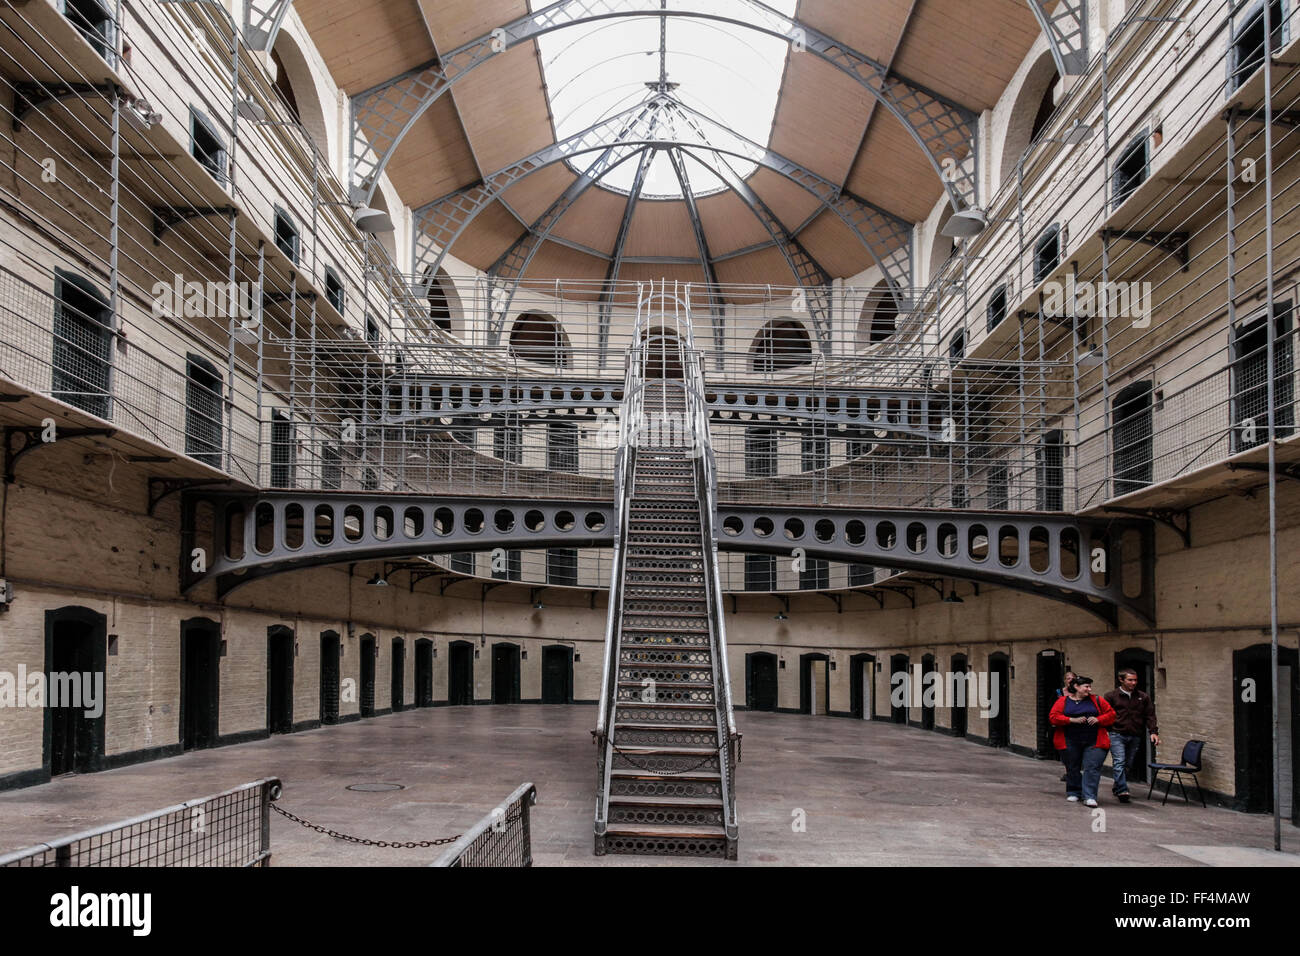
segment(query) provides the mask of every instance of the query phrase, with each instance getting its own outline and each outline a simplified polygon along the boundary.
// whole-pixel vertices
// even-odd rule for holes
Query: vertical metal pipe
[[[1279,623],[1277,545],[1275,368],[1276,326],[1274,315],[1275,288],[1274,283],[1273,161],[1272,54],[1271,0],[1265,0],[1263,7],[1264,33],[1264,61],[1263,66],[1264,108],[1265,211],[1267,409],[1270,609],[1270,653],[1272,700],[1272,785],[1274,850],[1281,851],[1280,745],[1279,724]]]
[[[126,342],[116,337],[123,330],[119,312],[120,286],[119,260],[121,203],[120,199],[121,175],[121,125],[122,91],[115,89],[112,96],[111,129],[109,261],[109,314],[110,330],[107,376],[106,419],[113,420],[115,412],[115,398],[118,375],[117,370],[118,341]]]
[[[230,131],[231,139],[228,155],[228,181],[232,201],[237,197],[237,187],[238,127],[240,32],[237,24],[222,5],[220,8],[230,21],[232,36]],[[235,374],[237,310],[231,309],[228,324],[227,380],[225,402],[227,409],[225,435],[225,471],[230,474],[233,470],[233,436],[235,425]],[[233,207],[230,215],[228,277],[230,292],[234,292],[237,287],[237,215]]]
[[[265,272],[265,244],[259,240],[258,247],[257,286],[257,301],[255,305],[258,321],[253,327],[257,335],[256,377],[257,425],[258,440],[257,445],[257,483],[262,483],[263,449],[264,434],[263,429],[264,355],[265,323],[265,315],[263,291]]]
[[[1108,295],[1102,294],[1099,305],[1101,358],[1100,379],[1103,410],[1102,454],[1103,458],[1102,481],[1102,498],[1110,497],[1112,460],[1111,449],[1111,408],[1109,396],[1109,380],[1110,376]],[[1100,78],[1103,145],[1101,167],[1103,182],[1103,222],[1110,212],[1110,179],[1108,165],[1110,151],[1108,54],[1109,38],[1102,49]],[[1101,240],[1101,290],[1109,289],[1109,232],[1103,229]]]
[[[1068,306],[1070,323],[1068,347],[1071,358],[1072,380],[1072,399],[1074,423],[1074,461],[1073,468],[1074,476],[1073,499],[1074,503],[1069,510],[1077,510],[1080,506],[1080,472],[1082,455],[1079,353],[1077,327],[1078,329],[1077,305],[1072,295]],[[1076,259],[1071,264],[1072,275],[1075,279],[1075,287],[1077,290],[1078,263]]]

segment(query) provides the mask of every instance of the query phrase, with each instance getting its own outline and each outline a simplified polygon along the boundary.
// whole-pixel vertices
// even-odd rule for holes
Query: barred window
[[[107,299],[84,277],[59,270],[55,270],[52,366],[52,393],[54,397],[97,417],[108,418],[113,318]]]

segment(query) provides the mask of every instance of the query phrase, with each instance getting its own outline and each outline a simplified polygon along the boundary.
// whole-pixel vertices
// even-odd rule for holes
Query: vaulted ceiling
[[[718,282],[792,284],[791,268],[741,192],[733,189],[699,197],[693,205],[682,199],[638,198],[629,209],[628,194],[595,183],[568,207],[529,262],[527,279],[604,279],[622,238],[621,278],[676,278],[699,282],[706,277],[694,224],[697,218]],[[994,105],[1039,33],[1026,0],[798,0],[794,18],[883,64],[894,74],[976,114]],[[944,190],[931,162],[901,123],[852,77],[817,55],[787,53],[769,142],[758,144],[908,223],[925,219]],[[385,170],[405,203],[416,209],[442,199],[557,141],[538,43],[531,40],[507,50],[461,79],[414,123]],[[350,97],[373,88],[530,12],[526,0],[299,0],[295,6],[338,84]],[[875,261],[851,230],[806,190],[772,169],[760,168],[743,178],[749,190],[831,277],[853,276]],[[449,252],[476,267],[488,271],[579,176],[567,163],[555,163],[513,183],[463,231]],[[628,9],[658,8],[660,0],[642,0]],[[708,7],[674,0],[673,7]]]

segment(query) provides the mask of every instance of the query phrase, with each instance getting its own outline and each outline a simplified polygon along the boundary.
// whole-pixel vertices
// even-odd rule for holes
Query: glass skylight
[[[789,42],[780,38],[733,23],[695,17],[649,17],[606,19],[554,31],[537,38],[557,139],[561,141],[651,98],[661,75],[661,22],[666,22],[666,77],[674,96],[688,107],[764,147],[769,141]],[[641,194],[646,198],[681,198],[682,191],[668,154],[656,151]],[[754,10],[742,0],[669,0],[669,8],[705,13],[743,22],[754,22]],[[699,195],[726,188],[721,180],[687,153],[683,156],[692,192]],[[633,157],[606,174],[599,184],[625,192],[631,189],[640,159]],[[752,161],[724,153],[731,169],[744,178],[757,168]],[[735,140],[706,126],[707,141],[717,147],[735,150]],[[583,171],[599,158],[599,151],[574,156],[569,165]],[[796,0],[764,0],[785,17],[793,16]],[[687,124],[676,124],[681,139],[698,143],[704,139]],[[529,0],[532,11],[548,6],[554,0]],[[657,7],[657,0],[644,0],[640,9]],[[710,165],[716,162],[711,153],[699,155]]]

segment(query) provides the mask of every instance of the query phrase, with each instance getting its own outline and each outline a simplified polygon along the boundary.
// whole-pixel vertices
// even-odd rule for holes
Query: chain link
[[[270,807],[273,811],[307,828],[338,839],[360,845],[390,848],[424,848],[449,844],[459,839],[461,835],[431,840],[398,842],[361,838],[345,834],[308,821],[272,803]]]

